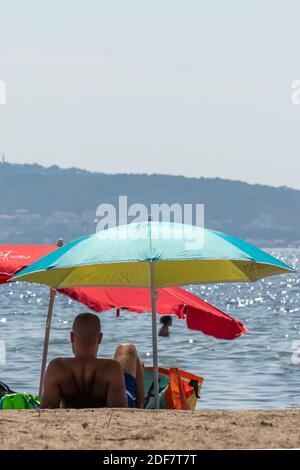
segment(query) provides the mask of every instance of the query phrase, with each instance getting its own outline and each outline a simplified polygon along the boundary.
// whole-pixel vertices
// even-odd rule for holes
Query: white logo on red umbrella
[[[30,255],[18,254],[18,252],[11,250],[7,252],[0,252],[0,259],[2,259],[5,261],[21,259],[30,259],[31,257]]]

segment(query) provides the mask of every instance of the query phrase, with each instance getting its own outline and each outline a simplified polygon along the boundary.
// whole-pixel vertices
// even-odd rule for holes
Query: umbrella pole
[[[48,306],[48,310],[46,324],[45,328],[44,345],[42,361],[39,390],[39,396],[41,397],[42,392],[43,382],[47,361],[48,351],[49,340],[51,325],[53,309],[55,298],[56,293],[55,289],[50,288],[50,297]]]
[[[47,317],[45,329],[44,342],[41,371],[40,378],[39,393],[40,398],[42,394],[43,382],[44,377],[47,361],[49,341],[51,326],[53,309],[56,293],[56,289],[50,288],[50,296],[49,300]],[[58,239],[56,244],[59,248],[63,246],[64,242],[62,239]]]
[[[159,410],[159,389],[158,368],[158,358],[157,335],[157,318],[156,307],[157,291],[155,287],[155,283],[154,262],[150,260],[150,267],[151,289],[152,315],[152,335],[153,357],[153,376],[154,386],[155,408]]]

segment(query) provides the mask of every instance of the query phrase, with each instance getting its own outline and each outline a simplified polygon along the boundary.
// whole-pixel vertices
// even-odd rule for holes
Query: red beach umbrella
[[[58,247],[54,245],[0,245],[0,284],[8,282],[12,276],[22,269],[28,266],[42,257],[48,254]]]
[[[157,313],[161,315],[175,315],[180,319],[186,319],[188,328],[199,331],[207,335],[213,336],[219,339],[232,340],[240,336],[248,330],[238,321],[195,295],[179,287],[158,288]],[[113,309],[122,309],[137,313],[151,312],[151,300],[148,288],[106,287],[89,287],[85,288],[73,288],[59,289],[58,291],[85,305],[96,312],[101,312]]]
[[[219,339],[232,340],[244,334],[247,330],[240,322],[191,293],[180,287],[158,288],[157,313],[163,315],[175,315],[180,319],[186,319],[187,327]],[[152,306],[148,288],[108,287],[79,287],[75,288],[58,289],[57,292],[68,296],[97,312],[101,312],[114,309],[118,312],[122,309],[137,313],[151,312]],[[0,284],[8,283],[14,274],[56,249],[64,242],[60,241],[55,245],[0,245]],[[56,291],[51,289],[45,333],[44,348],[40,384],[40,391],[47,360],[48,346],[52,314]]]

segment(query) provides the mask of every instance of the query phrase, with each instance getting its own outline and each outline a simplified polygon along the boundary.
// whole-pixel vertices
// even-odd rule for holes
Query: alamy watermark
[[[299,105],[300,103],[300,80],[294,80],[291,85],[292,92],[291,95],[291,103],[295,105]]]
[[[6,85],[5,81],[1,80],[0,81],[0,104],[6,105]]]
[[[293,365],[300,365],[300,340],[296,340],[292,342],[292,356],[291,360]]]
[[[1,340],[0,341],[0,366],[5,366],[6,364],[6,345],[5,341]]]
[[[96,230],[100,237],[109,235],[113,238],[124,239],[146,239],[150,238],[149,231],[149,227],[143,223],[149,220],[154,222],[151,226],[151,240],[162,239],[169,240],[174,239],[178,240],[182,239],[186,242],[185,249],[190,250],[200,249],[203,245],[204,233],[204,205],[196,203],[179,204],[153,203],[149,207],[142,203],[138,203],[128,204],[128,197],[120,194],[117,205],[103,203],[98,206],[96,210],[97,223]],[[124,226],[119,231],[113,230],[108,233],[104,231],[117,226]],[[161,224],[156,222],[168,222],[173,224]]]

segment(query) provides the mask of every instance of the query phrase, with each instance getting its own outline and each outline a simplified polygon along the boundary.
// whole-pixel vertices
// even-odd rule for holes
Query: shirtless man
[[[106,407],[130,407],[143,408],[144,402],[144,383],[143,368],[134,345],[129,343],[118,345],[113,359],[98,359],[97,354],[99,346],[102,340],[101,324],[98,316],[90,313],[82,313],[75,318],[70,336],[74,355],[74,358],[56,358],[50,362],[45,374],[43,390],[41,400],[41,408],[83,408]]]

